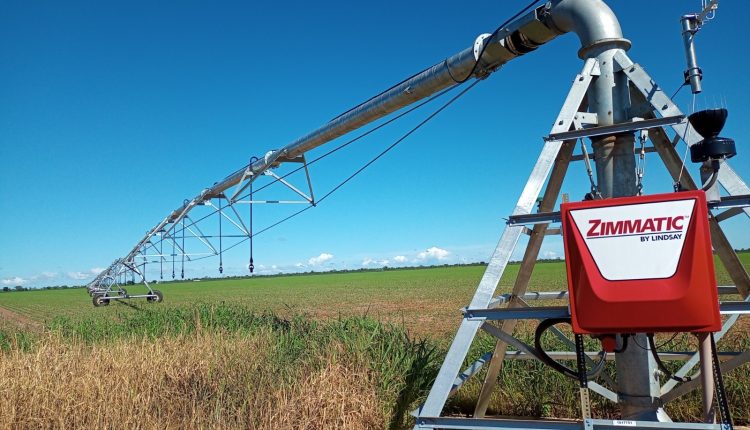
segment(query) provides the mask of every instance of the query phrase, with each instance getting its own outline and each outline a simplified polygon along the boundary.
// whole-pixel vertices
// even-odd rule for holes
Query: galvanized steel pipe
[[[229,175],[173,211],[141,239],[123,261],[131,261],[153,235],[164,229],[169,230],[194,207],[204,201],[222,195],[225,191],[241,182],[248,174],[255,175],[304,153],[451,86],[466,78],[484,78],[512,59],[530,52],[559,35],[568,32],[575,32],[581,41],[582,47],[578,55],[583,55],[604,44],[615,44],[626,49],[630,43],[622,37],[619,22],[609,7],[602,0],[552,0],[510,23],[491,37],[482,34],[474,44],[365,102],[308,134]],[[482,57],[477,60],[479,51]]]

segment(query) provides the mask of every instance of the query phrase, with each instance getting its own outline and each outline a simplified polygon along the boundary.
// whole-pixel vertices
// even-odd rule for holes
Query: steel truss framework
[[[540,298],[566,299],[565,293],[527,293],[527,288],[544,236],[560,232],[548,226],[570,161],[591,159],[587,152],[573,156],[577,139],[599,135],[609,136],[645,130],[653,145],[642,152],[657,152],[674,179],[685,189],[696,189],[696,184],[684,169],[675,146],[680,139],[692,146],[702,138],[689,128],[687,119],[641,68],[624,54],[631,43],[624,38],[614,13],[599,0],[552,0],[476,39],[473,45],[392,87],[284,147],[267,153],[190,199],[151,229],[124,258],[116,260],[88,286],[95,303],[105,304],[114,299],[132,298],[123,287],[128,275],[142,279],[149,292],[140,296],[152,301],[161,301],[161,294],[146,282],[146,264],[171,265],[173,274],[181,263],[219,255],[225,250],[222,238],[235,241],[231,247],[259,233],[244,222],[235,204],[272,203],[243,195],[259,177],[270,177],[303,198],[299,201],[272,201],[276,203],[316,204],[311,187],[308,195],[270,170],[284,163],[302,163],[310,185],[304,153],[356,129],[471,78],[484,78],[512,59],[517,58],[567,32],[576,33],[581,41],[580,57],[587,58],[582,72],[577,76],[501,238],[471,302],[465,310],[460,326],[426,402],[416,413],[416,428],[585,429],[622,427],[711,429],[721,427],[712,423],[694,424],[658,422],[617,422],[594,419],[584,412],[581,422],[561,422],[485,419],[484,415],[505,359],[538,359],[538,351],[511,335],[518,320],[568,316],[567,307],[530,306]],[[721,309],[728,317],[717,337],[721,338],[748,308],[749,278],[718,223],[743,212],[750,215],[747,202],[750,189],[725,162],[717,179],[731,197],[714,206],[711,211],[726,210],[711,217],[711,234],[715,250],[735,284],[720,291],[740,294],[746,301],[736,303],[722,302]],[[487,365],[485,383],[472,419],[440,417],[448,397]],[[652,368],[633,368],[627,373],[650,392],[649,401],[668,402],[699,386],[698,381],[658,384]],[[524,233],[530,237],[512,291],[497,292],[498,283],[520,238]],[[632,103],[623,117],[639,119],[614,125],[599,124],[598,114],[623,108],[607,98],[621,97],[622,82],[627,82]],[[498,339],[496,347],[461,371],[466,355],[480,328]],[[619,392],[615,382],[605,374],[589,384],[588,389],[622,406],[634,402]],[[215,214],[235,234],[206,235],[193,211],[202,208]],[[676,375],[688,375],[699,361],[700,354],[666,353],[664,358],[686,361]],[[747,362],[748,352],[723,354],[723,370],[728,371]],[[601,110],[585,113],[588,94]],[[568,351],[549,353],[558,360],[570,357]],[[671,127],[676,135],[672,142],[663,127]],[[582,410],[586,410],[587,390],[582,392]],[[704,377],[711,363],[701,359]],[[701,381],[707,388],[711,378],[702,377]],[[611,79],[612,64],[618,80]],[[541,193],[537,214],[532,214]],[[606,56],[619,49],[612,59]],[[597,86],[599,98],[591,88]]]
[[[219,270],[223,274],[223,264],[221,258],[224,252],[250,240],[251,251],[249,265],[251,273],[254,269],[252,254],[252,238],[260,232],[252,227],[252,209],[255,205],[286,204],[314,206],[316,203],[307,162],[304,155],[282,161],[300,166],[282,176],[271,169],[278,168],[282,160],[274,160],[259,172],[246,168],[234,189],[216,193],[206,190],[192,200],[185,200],[181,209],[172,213],[147,233],[144,237],[126,257],[116,260],[86,286],[95,306],[108,305],[111,300],[143,298],[151,302],[159,302],[163,300],[161,292],[152,288],[146,277],[146,268],[148,264],[158,265],[161,279],[171,271],[171,278],[185,278],[185,262],[197,261],[209,257],[220,257]],[[269,179],[262,188],[276,184],[288,190],[298,198],[283,200],[263,200],[254,198],[253,186],[257,180],[264,177]],[[128,293],[124,286],[141,282],[147,289],[148,293],[133,295]],[[293,184],[290,175],[303,170],[306,192]],[[218,232],[206,234],[203,229],[209,222],[218,224]],[[241,205],[250,207],[243,211]],[[248,215],[243,216],[245,210]]]
[[[714,429],[727,428],[726,424],[700,423],[695,424],[666,422],[600,420],[586,414],[587,400],[582,396],[583,419],[579,422],[494,419],[485,418],[490,397],[496,388],[504,359],[540,359],[537,349],[512,335],[518,320],[537,320],[570,316],[568,306],[532,306],[532,302],[567,299],[567,292],[538,293],[526,292],[545,235],[560,234],[560,228],[550,228],[550,223],[559,221],[559,215],[553,212],[570,161],[591,158],[585,151],[581,156],[573,156],[577,139],[599,135],[645,130],[653,146],[643,152],[657,152],[673,179],[685,189],[696,189],[696,184],[685,169],[674,146],[681,140],[692,146],[703,138],[689,127],[686,117],[640,65],[633,63],[623,50],[615,55],[615,72],[627,76],[633,105],[632,122],[610,126],[597,126],[596,116],[586,112],[586,93],[599,72],[598,60],[589,58],[576,78],[542,150],[470,304],[464,310],[459,328],[425,403],[413,413],[416,418],[415,429],[606,429],[627,426],[654,429]],[[750,279],[719,225],[721,221],[743,212],[750,217],[750,190],[726,162],[722,164],[718,180],[730,196],[712,205],[711,234],[714,249],[735,285],[719,288],[720,295],[739,294],[744,300],[740,302],[721,302],[721,313],[727,317],[716,339],[721,339],[743,314],[750,313]],[[487,369],[473,418],[440,417],[448,398],[483,369]],[[698,371],[689,382],[679,383],[671,379],[662,385],[652,380],[651,394],[661,406],[680,397],[704,384],[704,391],[713,392],[710,375],[700,379]],[[511,292],[497,291],[500,280],[522,234],[530,236]],[[469,349],[480,329],[497,339],[496,347],[462,370]],[[587,383],[590,390],[612,402],[620,400],[616,381],[603,372],[598,380]],[[660,354],[662,359],[685,361],[675,376],[683,377],[691,374],[700,360],[700,353],[669,352]],[[728,372],[750,361],[750,351],[720,353],[722,371]],[[554,360],[576,359],[571,351],[548,352]],[[575,343],[554,327],[552,332],[569,346],[573,348]],[[664,126],[670,126],[675,134],[674,140],[669,139]],[[591,363],[595,352],[585,352],[586,360]],[[710,370],[710,360],[704,360],[701,369]],[[531,213],[538,201],[538,213]]]

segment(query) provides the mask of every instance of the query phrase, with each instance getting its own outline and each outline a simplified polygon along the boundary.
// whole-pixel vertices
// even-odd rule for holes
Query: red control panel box
[[[568,203],[561,204],[562,223],[573,329],[577,333],[598,334],[652,332],[712,332],[720,330],[721,322],[705,195],[702,190],[675,193]]]

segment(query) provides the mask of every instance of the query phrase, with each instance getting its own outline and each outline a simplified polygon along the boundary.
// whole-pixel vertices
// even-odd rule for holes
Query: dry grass
[[[356,356],[346,354],[342,348],[333,343],[325,356],[311,357],[283,367],[267,355],[273,351],[274,343],[271,333],[263,332],[248,336],[218,333],[189,335],[153,340],[121,340],[111,344],[90,346],[66,342],[52,335],[31,352],[14,351],[0,357],[0,429],[180,429],[184,428],[305,429],[365,429],[385,427],[384,405],[377,399],[375,377],[365,363],[358,363]]]

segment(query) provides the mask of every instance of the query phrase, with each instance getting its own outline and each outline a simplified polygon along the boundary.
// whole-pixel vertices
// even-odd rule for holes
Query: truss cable
[[[686,145],[685,151],[683,156],[680,171],[677,180],[674,185],[674,191],[682,191],[681,179],[685,170],[686,160],[688,153],[690,145],[683,139]],[[687,137],[687,133],[689,129],[690,125],[690,120],[686,121],[684,136]],[[693,112],[694,114],[695,95],[693,93]]]
[[[182,261],[181,266],[181,279],[184,279],[184,273],[185,253],[186,253],[185,248],[185,223],[184,218],[183,216],[182,223],[182,236],[181,241],[182,239],[181,258]]]
[[[675,92],[674,92],[670,98],[670,99],[674,99],[674,98],[680,91],[683,88],[690,82],[688,81],[684,82],[683,83],[683,84],[679,86]]]
[[[479,83],[481,81],[475,81],[460,92],[411,129],[375,157],[369,161],[339,184],[319,199],[317,202],[319,204],[368,167],[387,153],[428,122]]]
[[[163,243],[164,239],[160,235],[160,243],[159,241],[160,247],[160,252],[159,250],[160,256],[160,280],[164,279],[163,278],[163,264],[164,260],[163,249]]]
[[[396,121],[453,90],[460,85],[454,85],[445,89],[388,120],[357,136],[349,140],[310,161],[306,163],[309,166],[327,157],[377,131]],[[259,192],[303,169],[304,165],[294,169],[289,172],[254,190],[255,193]],[[187,226],[188,228],[200,222],[217,213],[214,209],[213,211],[193,221]],[[249,193],[236,198],[239,200],[249,197]],[[251,159],[257,160],[257,157],[252,157]]]
[[[396,121],[444,95],[449,92],[458,87],[460,85],[454,85],[439,92],[399,114],[365,132],[362,133],[306,163],[309,166],[327,157],[377,131]],[[282,176],[258,188],[255,192],[259,192],[279,181],[305,168],[305,165],[296,168]],[[240,197],[243,198],[247,197],[247,195]]]
[[[249,236],[248,236],[250,252],[249,257],[249,263],[248,267],[251,274],[254,272],[253,246],[253,205],[253,185],[251,182],[250,187],[249,221]]]
[[[144,280],[145,280],[148,257],[147,256],[147,249],[145,245],[144,246],[142,250],[142,254],[144,259],[143,266],[143,274]],[[150,243],[150,238],[149,241]]]
[[[253,207],[254,189],[253,191],[254,179],[249,185],[249,217],[248,230],[249,252],[249,261],[248,268],[250,273],[253,274],[254,272],[253,243]],[[249,165],[252,165],[259,158],[254,156],[250,160]]]
[[[220,196],[218,200],[219,227],[219,273],[222,274],[223,272],[223,263],[222,240],[222,201]]]
[[[316,206],[309,205],[286,217],[252,234],[247,238],[240,241],[227,248],[229,250],[241,244],[246,240],[251,240],[256,236],[265,232],[295,217],[318,205],[371,165],[402,142],[408,137],[434,118],[441,112],[465,94],[481,81],[477,80],[469,85],[404,134],[372,159],[362,166],[323,196],[316,202]],[[367,132],[322,156],[312,161],[316,161],[361,138],[370,133],[379,127],[385,126],[385,123]],[[428,100],[428,101],[445,93],[456,86],[452,86]],[[190,261],[197,261],[210,256],[196,258]]]
[[[176,243],[174,238],[172,235],[172,255],[171,253],[172,261],[172,279],[175,279],[175,270],[176,250]]]
[[[330,150],[325,153],[306,163],[308,166],[313,164],[356,142],[380,129],[385,127],[447,93],[458,87],[458,85],[454,85],[439,92],[386,121]],[[261,191],[299,171],[305,168],[304,165],[294,169],[253,191],[257,193]],[[217,209],[191,222],[187,227],[191,227],[217,213]],[[259,159],[255,156],[251,158],[251,163],[238,171],[244,170],[255,161]],[[247,198],[250,194],[245,194],[235,200],[239,200]],[[194,260],[202,259],[200,258]]]

